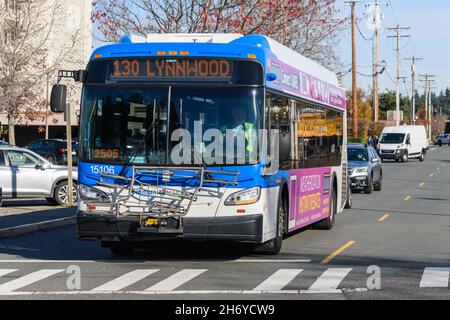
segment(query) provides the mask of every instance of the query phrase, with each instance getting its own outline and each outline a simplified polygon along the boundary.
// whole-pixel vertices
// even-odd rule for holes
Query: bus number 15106
[[[92,174],[106,174],[113,175],[115,174],[114,167],[114,166],[95,165],[91,165],[90,168]]]

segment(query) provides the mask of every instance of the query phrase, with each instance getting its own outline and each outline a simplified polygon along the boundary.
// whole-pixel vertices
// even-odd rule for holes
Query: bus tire
[[[348,187],[347,195],[347,199],[345,205],[345,209],[351,209],[352,207],[352,191],[350,187]]]
[[[287,200],[284,196],[280,200],[280,205],[278,206],[277,221],[277,227],[276,236],[274,239],[270,240],[263,245],[263,252],[270,255],[277,255],[281,251],[283,239],[285,232],[286,228],[287,206]]]
[[[333,188],[330,201],[330,216],[327,218],[321,221],[317,224],[317,229],[324,230],[331,230],[333,227],[335,223],[335,219],[337,212],[337,205],[336,190],[337,189]]]

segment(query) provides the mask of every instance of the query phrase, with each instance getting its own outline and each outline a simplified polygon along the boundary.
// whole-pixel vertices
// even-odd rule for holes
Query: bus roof
[[[175,58],[183,52],[185,57],[217,57],[233,59],[253,59],[259,61],[263,66],[266,74],[271,73],[276,74],[276,80],[266,82],[267,87],[277,91],[296,96],[310,101],[342,110],[346,109],[346,99],[345,92],[340,86],[336,74],[310,59],[268,37],[261,35],[252,35],[244,36],[237,34],[149,34],[147,38],[135,36],[124,36],[120,39],[119,43],[98,48],[92,55],[91,60],[99,58],[142,57],[165,57],[172,53],[171,58]]]

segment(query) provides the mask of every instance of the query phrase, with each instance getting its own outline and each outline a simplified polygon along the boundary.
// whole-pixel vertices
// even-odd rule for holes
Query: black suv
[[[43,139],[34,141],[25,147],[35,152],[43,157],[53,164],[66,165],[67,163],[67,144],[66,140],[58,139],[52,139],[46,140]],[[78,143],[72,140],[72,155],[73,163],[76,164],[78,159]]]

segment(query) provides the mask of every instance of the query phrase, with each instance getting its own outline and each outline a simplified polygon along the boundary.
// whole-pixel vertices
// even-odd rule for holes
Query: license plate
[[[159,225],[159,219],[150,218],[145,221],[145,226],[155,226]]]
[[[76,155],[76,152],[74,151],[72,151],[72,155]]]

